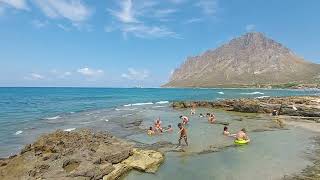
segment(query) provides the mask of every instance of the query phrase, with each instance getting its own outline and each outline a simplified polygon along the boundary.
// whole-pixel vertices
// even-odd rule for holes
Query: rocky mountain
[[[168,83],[163,86],[166,87],[234,87],[249,86],[247,87],[291,83],[310,83],[319,82],[320,76],[320,64],[316,64],[306,61],[302,58],[297,56],[290,50],[281,44],[267,37],[263,34],[258,32],[251,32],[234,39],[218,48],[214,50],[209,50],[198,56],[188,58],[179,68],[174,71]]]

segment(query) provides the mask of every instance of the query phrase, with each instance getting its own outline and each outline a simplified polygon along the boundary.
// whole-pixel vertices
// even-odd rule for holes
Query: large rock
[[[59,131],[46,135],[41,136],[35,143],[26,146],[19,155],[6,159],[1,159],[0,174],[0,180],[25,179],[101,179],[115,170],[113,164],[121,162],[132,155],[133,144],[116,138],[107,133],[98,133],[88,130],[78,130],[80,131],[69,132]]]
[[[164,160],[164,157],[162,153],[152,150],[148,150],[134,149],[133,151],[133,155],[124,161],[122,162],[125,164],[133,168],[133,169],[140,170],[140,171],[153,173],[156,172],[156,171],[160,165]]]

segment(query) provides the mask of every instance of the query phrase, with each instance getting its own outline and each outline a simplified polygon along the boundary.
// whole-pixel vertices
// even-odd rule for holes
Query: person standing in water
[[[214,114],[212,113],[211,113],[208,118],[209,123],[211,123],[211,124],[215,123],[216,119]]]
[[[246,141],[250,142],[250,140],[246,132],[246,129],[244,128],[240,130],[236,135],[236,140],[240,140],[238,141],[244,140],[248,140]]]
[[[194,103],[193,106],[192,106],[190,114],[193,115],[195,115],[196,112],[195,105]]]
[[[182,119],[182,124],[186,125],[187,123],[188,125],[189,119],[187,116],[180,116],[180,119]]]
[[[153,126],[155,126],[155,130],[159,131],[157,132],[162,132],[163,130],[161,126],[161,122],[160,117],[155,121],[155,125]]]
[[[187,131],[186,130],[182,125],[182,123],[179,123],[178,126],[179,130],[180,129],[178,133],[179,135],[180,133],[179,142],[179,143],[177,147],[181,146],[181,142],[182,138],[183,138],[187,146],[188,146],[187,135]]]

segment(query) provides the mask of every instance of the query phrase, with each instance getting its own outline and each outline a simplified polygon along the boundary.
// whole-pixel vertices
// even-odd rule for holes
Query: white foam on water
[[[154,103],[150,102],[145,102],[147,103],[135,103],[131,105],[134,106],[139,106],[148,105],[152,105]]]
[[[166,104],[170,102],[168,101],[158,101],[160,102],[156,102],[156,104]]]
[[[138,106],[148,105],[152,105],[154,103],[150,102],[145,102],[147,103],[136,103],[132,104],[122,105],[125,107]]]
[[[77,128],[69,128],[64,130],[64,131],[68,132],[73,131]]]
[[[245,93],[241,93],[241,94],[252,95],[260,94],[263,95],[264,93],[256,91],[256,92]]]
[[[45,118],[43,119],[51,120],[60,119],[62,117],[58,115],[58,116],[51,117]]]
[[[74,114],[76,112],[70,112],[70,114]]]
[[[108,122],[110,120],[106,119],[105,118],[105,122]]]
[[[153,108],[162,108],[167,106],[153,106]]]
[[[119,111],[133,111],[138,109],[136,108],[123,108],[121,109],[117,108],[114,110]]]
[[[223,95],[225,93],[223,92],[219,92],[217,93]]]
[[[256,99],[261,99],[271,97],[269,96],[258,96],[260,97],[256,97]]]
[[[22,134],[24,132],[20,130],[18,131],[16,131],[15,134],[16,135]]]

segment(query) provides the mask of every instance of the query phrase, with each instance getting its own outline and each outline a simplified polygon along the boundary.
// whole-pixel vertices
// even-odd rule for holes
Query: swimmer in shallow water
[[[183,127],[182,123],[179,123],[178,126],[179,130],[180,129],[178,133],[179,135],[180,133],[179,142],[179,143],[177,147],[180,147],[181,146],[181,142],[182,138],[183,138],[187,146],[188,146],[187,135],[187,130]]]
[[[214,114],[212,113],[211,113],[208,118],[208,122],[212,124],[215,123],[216,119]]]
[[[147,132],[148,135],[154,135],[155,133],[155,132],[151,126],[150,126]]]
[[[250,142],[250,140],[246,132],[246,129],[244,128],[240,130],[236,135],[236,140],[243,141],[241,140],[245,140],[249,142]]]
[[[168,127],[165,131],[165,132],[172,133],[173,131],[173,129],[171,125],[168,125]]]
[[[182,124],[186,125],[187,124],[189,123],[189,118],[186,116],[180,116],[180,119],[182,119]]]
[[[204,116],[201,112],[199,116],[201,118],[203,118]]]
[[[229,136],[230,134],[229,130],[228,132],[228,127],[226,126],[224,126],[223,135]]]
[[[155,130],[158,132],[163,132],[163,128],[161,127],[161,123],[162,123],[160,119],[160,116],[155,122],[154,127],[155,125]]]

